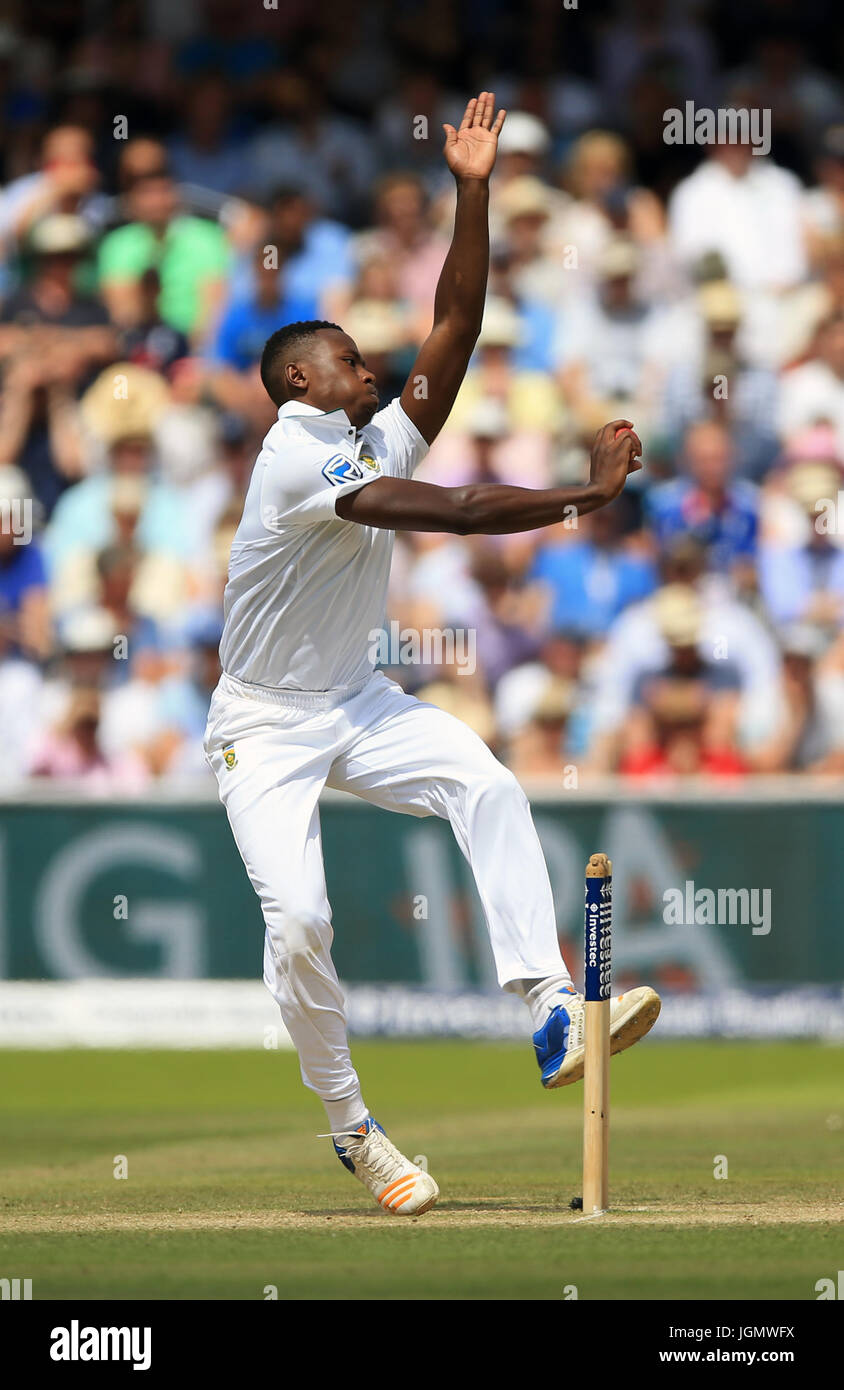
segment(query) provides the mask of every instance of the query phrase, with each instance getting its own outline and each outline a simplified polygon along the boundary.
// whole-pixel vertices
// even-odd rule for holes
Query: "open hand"
[[[469,99],[459,130],[448,124],[443,126],[446,136],[444,151],[448,166],[457,179],[488,179],[494,166],[497,150],[498,136],[503,125],[506,113],[504,109],[500,109],[494,120],[495,104],[494,93],[484,91],[476,98]]]

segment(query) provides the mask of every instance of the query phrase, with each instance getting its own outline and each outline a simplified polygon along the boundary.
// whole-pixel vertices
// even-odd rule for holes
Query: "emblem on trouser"
[[[231,769],[236,765],[237,760],[233,744],[223,749],[223,755],[226,766]]]

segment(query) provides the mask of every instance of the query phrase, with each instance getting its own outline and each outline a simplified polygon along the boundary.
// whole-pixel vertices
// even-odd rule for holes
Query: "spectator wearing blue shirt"
[[[341,223],[317,216],[312,200],[298,190],[285,187],[277,190],[270,200],[266,228],[266,244],[277,247],[279,262],[284,264],[286,289],[291,296],[316,299],[319,317],[337,320],[346,307],[357,270],[352,250],[353,234]],[[252,260],[248,258],[237,262],[230,283],[233,297],[244,295],[254,288],[254,271]]]
[[[557,325],[556,315],[548,306],[525,300],[516,300],[515,307],[518,313],[522,330],[522,342],[514,349],[513,364],[517,370],[551,373],[554,367],[552,346]]]
[[[577,519],[578,526],[571,539],[558,540],[539,546],[530,577],[547,585],[551,592],[550,623],[553,629],[593,635],[604,634],[618,614],[630,604],[651,595],[657,584],[656,566],[647,555],[637,553],[624,546],[623,535],[628,519],[624,514],[630,498],[625,497],[609,507]]]
[[[261,245],[254,254],[254,289],[245,295],[232,300],[224,310],[217,332],[213,355],[216,360],[239,371],[246,370],[259,360],[265,343],[273,332],[290,323],[317,318],[318,314],[316,298],[289,292],[285,268],[277,267],[274,247]]]
[[[662,551],[679,535],[691,535],[706,548],[710,569],[728,572],[737,564],[755,559],[757,545],[759,494],[754,484],[733,477],[734,456],[730,438],[725,429],[714,420],[695,423],[686,433],[684,448],[685,475],[657,486],[648,494],[647,503],[650,525]]]

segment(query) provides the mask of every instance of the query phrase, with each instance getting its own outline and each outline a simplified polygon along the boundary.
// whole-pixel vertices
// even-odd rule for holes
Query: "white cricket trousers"
[[[515,778],[464,723],[436,707],[416,700],[379,672],[351,691],[301,694],[245,684],[223,673],[211,701],[204,744],[239,852],[261,903],[265,924],[264,981],[279,1004],[283,1020],[297,1050],[304,1083],[323,1100],[343,1099],[359,1085],[348,1048],[343,995],[330,952],[333,935],[323,867],[318,799],[324,786],[346,790],[380,807],[419,816],[435,815],[450,821],[459,846],[471,866],[485,914],[500,984],[555,975],[565,970],[558,945],[550,881],[526,797]]]

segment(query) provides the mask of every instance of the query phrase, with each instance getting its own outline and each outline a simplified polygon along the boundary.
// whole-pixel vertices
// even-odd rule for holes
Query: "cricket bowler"
[[[492,92],[469,100],[459,130],[446,124],[444,156],[458,186],[453,237],[436,290],[433,325],[400,397],[380,411],[375,380],[351,337],[323,320],[292,324],[271,335],[263,351],[260,376],[279,412],[255,463],[231,552],[220,650],[222,674],[211,701],[204,744],[236,843],[262,907],[265,924],[264,977],[298,1053],[304,1083],[322,1099],[336,1154],[386,1211],[410,1217],[428,1210],[438,1198],[437,1183],[396,1148],[367,1109],[349,1052],[342,989],[331,957],[332,917],[324,879],[318,800],[323,787],[339,788],[392,811],[448,819],[477,882],[501,987],[521,996],[529,1008],[543,1087],[553,1089],[583,1076],[583,1004],[560,953],[548,874],[525,793],[478,736],[456,718],[407,694],[372,665],[370,636],[383,622],[395,530],[464,534],[522,533],[611,503],[640,464],[641,445],[629,421],[616,420],[597,432],[586,485],[538,490],[489,483],[450,488],[413,481],[413,472],[448,418],[481,327],[489,262],[488,195],[504,110],[496,112]],[[611,1001],[612,1052],[630,1047],[652,1027],[661,1006],[657,993],[645,986]]]

